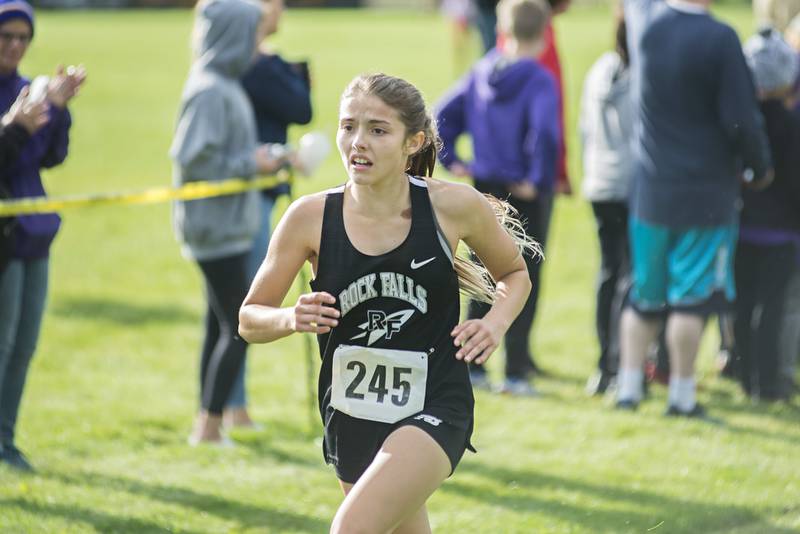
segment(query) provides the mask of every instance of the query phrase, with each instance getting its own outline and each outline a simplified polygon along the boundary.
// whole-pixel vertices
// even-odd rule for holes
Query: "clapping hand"
[[[17,98],[8,111],[2,118],[2,125],[5,126],[14,123],[21,125],[32,135],[48,122],[49,118],[48,110],[49,106],[46,101],[32,102],[29,98],[30,89],[27,85],[20,92]]]
[[[59,108],[64,108],[70,100],[76,96],[87,75],[86,70],[82,65],[76,66],[70,66],[65,69],[63,65],[59,65],[56,71],[56,75],[52,77],[48,89],[48,99],[51,104]]]

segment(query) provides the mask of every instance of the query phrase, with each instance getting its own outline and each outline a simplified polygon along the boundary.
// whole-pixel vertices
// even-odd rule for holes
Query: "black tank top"
[[[424,408],[449,422],[471,424],[474,402],[466,363],[455,358],[456,348],[450,333],[459,321],[460,313],[459,287],[450,249],[437,224],[424,179],[409,177],[412,219],[409,234],[401,244],[390,252],[376,256],[364,255],[352,245],[346,233],[343,217],[344,186],[329,191],[326,198],[316,278],[310,283],[313,291],[326,291],[336,298],[335,306],[341,313],[338,326],[327,334],[318,336],[322,364],[319,380],[319,401],[321,414],[325,422],[330,403],[333,353],[340,344],[425,352],[429,355]]]

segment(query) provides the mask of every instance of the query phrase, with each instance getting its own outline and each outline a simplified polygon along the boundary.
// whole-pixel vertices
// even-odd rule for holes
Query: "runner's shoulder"
[[[485,197],[469,184],[453,182],[431,178],[425,178],[429,190],[431,201],[437,213],[449,218],[459,219],[474,214],[474,210],[479,209],[486,203]]]
[[[325,200],[327,191],[302,196],[295,200],[289,205],[276,230],[276,234],[281,235],[288,232],[297,245],[301,243],[310,250],[315,251],[319,244],[323,224]]]
[[[299,224],[312,223],[323,219],[325,202],[327,191],[322,191],[302,196],[291,203],[287,209],[285,217],[294,224]]]

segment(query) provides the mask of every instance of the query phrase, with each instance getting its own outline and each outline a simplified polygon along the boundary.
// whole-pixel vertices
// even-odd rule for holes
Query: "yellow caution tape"
[[[251,180],[231,179],[219,182],[192,182],[176,188],[172,187],[153,188],[138,192],[122,192],[56,197],[34,197],[0,201],[0,217],[52,212],[92,206],[117,205],[152,204],[175,200],[192,200],[225,195],[229,195],[255,189],[266,189],[290,181],[289,172],[283,172],[276,176],[259,177]]]

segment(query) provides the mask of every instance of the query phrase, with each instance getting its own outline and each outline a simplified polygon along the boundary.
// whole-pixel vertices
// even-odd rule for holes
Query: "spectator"
[[[549,18],[549,6],[541,0],[505,0],[498,5],[498,28],[506,41],[502,51],[492,50],[445,96],[439,105],[437,114],[443,146],[440,160],[456,176],[473,176],[477,190],[508,200],[527,222],[526,233],[536,239],[541,234],[540,197],[553,189],[559,132],[557,112],[558,96],[553,78],[536,60],[542,50],[544,29]],[[506,365],[506,379],[500,391],[518,395],[531,395],[535,393],[527,378],[533,369],[529,340],[536,310],[540,265],[532,254],[526,260],[533,287],[523,310],[505,335]],[[461,160],[456,151],[456,141],[463,132],[469,134],[473,143],[474,161],[468,164]],[[489,387],[485,370],[477,365],[470,369],[475,387]],[[472,300],[469,311],[469,318],[482,318],[488,307],[484,304]]]
[[[737,293],[735,329],[736,352],[741,361],[739,367],[743,389],[754,398],[768,401],[788,398],[788,394],[780,380],[780,337],[784,316],[784,302],[787,287],[796,268],[800,239],[800,121],[788,108],[786,101],[792,90],[800,67],[796,53],[773,28],[765,28],[746,42],[744,50],[756,84],[766,125],[775,172],[773,182],[762,190],[744,190],[743,207],[735,268]]]
[[[711,17],[708,8],[711,0],[626,0],[625,12],[632,71],[632,95],[636,112],[635,161],[630,208],[633,284],[629,308],[623,311],[621,329],[621,362],[617,408],[635,410],[642,397],[643,361],[649,345],[655,340],[665,317],[667,344],[671,361],[667,415],[701,417],[706,413],[696,399],[694,364],[707,315],[728,306],[735,296],[732,267],[737,228],[740,162],[753,171],[755,187],[770,181],[769,153],[752,81],[735,30]]]
[[[790,22],[800,11],[800,0],[753,0],[753,9],[757,24],[764,26],[770,26],[782,31],[786,29]]]
[[[790,397],[797,389],[796,381],[796,362],[800,354],[800,256],[798,256],[798,263],[787,288],[785,304],[785,316],[783,322],[781,338],[781,373],[783,388]],[[800,15],[795,15],[785,33],[786,39],[798,54],[798,58],[800,61]],[[790,104],[796,117],[800,118],[800,75],[798,75]]]
[[[174,166],[174,181],[177,186],[196,181],[217,181],[236,177],[249,178],[258,173],[274,173],[283,162],[270,156],[269,146],[258,146],[253,110],[240,82],[267,30],[266,8],[247,0],[210,0],[197,5],[194,32],[195,57],[183,91],[177,126],[170,153]],[[246,353],[246,343],[237,336],[239,306],[247,292],[250,280],[248,262],[260,219],[258,191],[197,200],[176,202],[174,208],[174,225],[185,256],[197,263],[204,277],[208,302],[200,366],[201,406],[188,442],[193,445],[205,442],[228,444],[221,434],[222,412]]]
[[[569,180],[567,165],[567,156],[565,120],[565,96],[561,62],[558,52],[556,34],[552,19],[545,32],[545,47],[539,58],[542,65],[554,75],[557,84],[559,97],[559,122],[561,130],[561,135],[559,143],[559,158],[557,164],[557,177],[555,193],[571,194],[571,186]],[[565,13],[569,8],[572,0],[548,0],[552,10],[552,17]],[[552,208],[552,204],[547,211],[546,231],[549,226],[550,215]]]
[[[441,4],[441,10],[443,14],[450,22],[452,39],[453,59],[454,72],[456,76],[460,76],[471,62],[471,38],[470,26],[472,22],[476,20],[475,7],[472,0],[443,0]]]
[[[495,47],[497,39],[497,33],[496,29],[497,23],[497,16],[496,11],[499,0],[475,0],[476,11],[475,22],[480,35],[485,54]]]
[[[0,122],[0,169],[4,169],[15,163],[30,137],[45,125],[49,120],[49,107],[46,100],[33,101],[29,96],[29,86],[24,86],[16,99]]]
[[[584,84],[580,115],[580,130],[583,147],[583,193],[591,203],[596,222],[601,254],[601,266],[598,278],[595,321],[600,350],[597,372],[587,383],[587,392],[594,395],[604,393],[616,375],[619,359],[619,318],[627,289],[629,277],[628,212],[627,202],[632,171],[632,153],[630,141],[633,127],[633,110],[631,105],[629,64],[624,20],[620,16],[617,23],[615,51],[603,54],[588,72]]]
[[[787,26],[784,32],[784,37],[789,45],[793,47],[796,51],[800,50],[800,14],[794,16]]]
[[[33,468],[15,443],[15,426],[29,365],[37,344],[47,293],[50,246],[60,226],[60,217],[54,213],[17,216],[13,228],[13,247],[8,264],[0,277],[0,461],[16,469],[29,471]],[[13,161],[8,160],[1,170],[3,182],[8,184],[11,197],[16,198],[45,196],[39,169],[53,167],[63,162],[67,155],[68,137],[71,121],[66,105],[77,93],[85,78],[84,68],[59,68],[47,87],[47,124],[40,124],[44,119],[34,119],[22,136],[29,135]],[[22,109],[11,106],[30,82],[18,73],[18,67],[34,35],[34,12],[29,4],[20,0],[0,0],[0,109],[9,111],[6,117],[13,122],[20,120],[26,106],[23,95]]]
[[[46,100],[33,101],[28,97],[30,89],[26,86],[20,92],[16,100],[7,113],[0,122],[0,200],[10,198],[9,184],[5,183],[6,177],[2,175],[2,170],[7,168],[16,162],[20,153],[33,134],[46,124],[49,119],[49,110]],[[0,277],[9,263],[13,253],[15,237],[13,229],[15,222],[14,217],[0,217]]]
[[[796,375],[797,361],[800,356],[800,255],[797,255],[794,266],[794,270],[786,289],[784,305],[784,316],[782,322],[779,351],[780,355],[780,390],[786,398],[791,398],[797,391]]]
[[[265,42],[261,43],[255,62],[249,67],[242,80],[243,87],[254,109],[258,142],[263,143],[283,145],[287,142],[287,129],[290,124],[306,124],[311,121],[312,113],[310,94],[310,80],[307,63],[288,63]],[[289,184],[284,184],[261,192],[261,218],[249,262],[250,278],[254,277],[265,255],[270,239],[272,210],[277,197],[289,192]],[[246,357],[238,374],[223,414],[223,419],[226,427],[258,428],[247,411],[246,383]],[[261,0],[267,8],[265,23],[266,39],[277,32],[284,8],[284,0]]]

